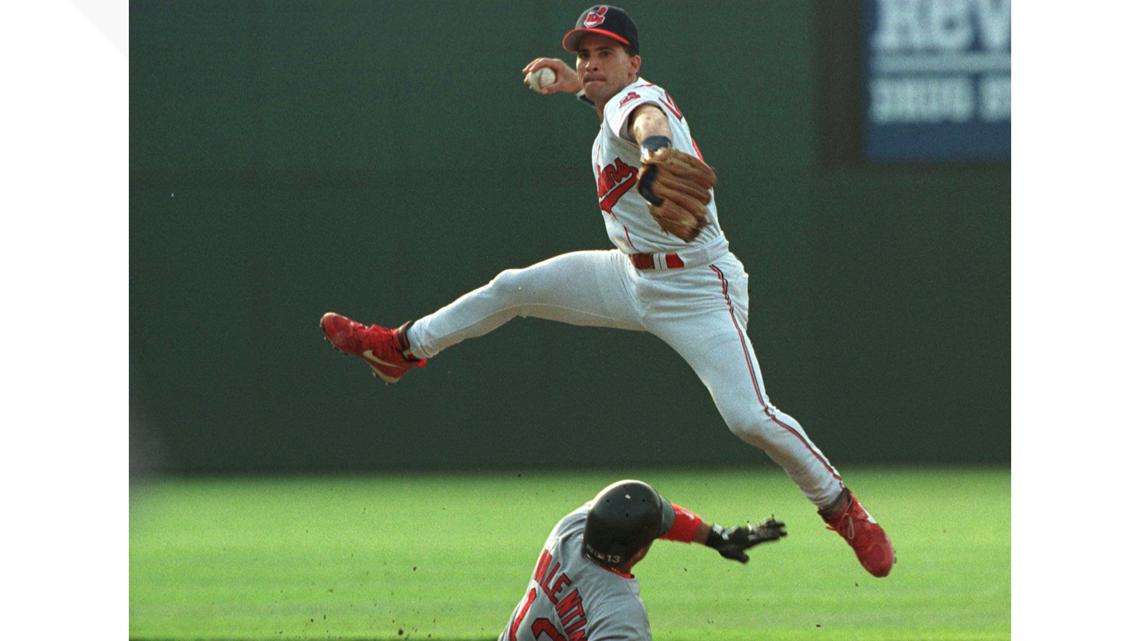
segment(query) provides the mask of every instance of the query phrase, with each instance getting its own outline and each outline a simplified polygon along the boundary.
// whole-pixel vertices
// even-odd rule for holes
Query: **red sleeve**
[[[673,502],[672,506],[674,510],[675,514],[674,524],[670,530],[659,538],[686,543],[692,542],[698,528],[702,524],[702,520],[699,516],[685,508]]]

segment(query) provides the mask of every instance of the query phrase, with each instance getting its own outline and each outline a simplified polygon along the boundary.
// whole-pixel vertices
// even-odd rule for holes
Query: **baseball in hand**
[[[535,92],[540,92],[541,88],[549,85],[555,82],[556,78],[554,71],[546,67],[544,67],[526,74],[525,80],[528,86]]]

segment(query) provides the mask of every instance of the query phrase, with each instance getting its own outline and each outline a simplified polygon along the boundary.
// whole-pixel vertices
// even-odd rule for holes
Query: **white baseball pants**
[[[687,361],[706,386],[729,429],[744,441],[760,449],[784,469],[812,503],[821,508],[832,504],[843,488],[840,475],[807,436],[798,422],[769,402],[755,353],[746,331],[748,316],[748,276],[739,260],[729,251],[707,264],[664,270],[637,270],[626,255],[616,250],[572,251],[525,268],[504,270],[486,285],[473,291],[414,323],[407,334],[412,354],[429,358],[466,339],[484,335],[516,317],[533,317],[586,326],[598,326],[650,332],[665,341]]]

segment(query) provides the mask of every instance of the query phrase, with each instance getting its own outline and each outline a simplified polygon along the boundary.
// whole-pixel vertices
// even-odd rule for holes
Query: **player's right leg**
[[[615,250],[572,251],[524,268],[505,270],[485,285],[464,295],[433,313],[415,321],[408,332],[410,351],[418,356],[429,358],[464,340],[486,334],[516,317],[534,317],[577,325],[643,330],[629,284],[632,267],[624,255]]]
[[[617,250],[573,252],[561,255],[522,269],[510,269],[502,272],[486,285],[468,293],[434,313],[395,329],[374,325],[368,326],[331,311],[322,318],[321,325],[327,339],[341,351],[363,357],[376,376],[389,383],[397,382],[412,366],[423,366],[424,360],[466,339],[483,335],[518,316],[541,318],[579,325],[643,330],[628,281],[633,269],[628,260]]]

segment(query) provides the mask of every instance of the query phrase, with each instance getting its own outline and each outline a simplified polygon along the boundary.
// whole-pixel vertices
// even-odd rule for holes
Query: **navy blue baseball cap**
[[[636,55],[639,51],[638,34],[636,26],[632,19],[622,8],[610,5],[596,5],[587,9],[580,15],[574,27],[564,37],[562,43],[563,48],[569,52],[576,53],[579,41],[585,35],[591,33],[603,36],[614,40],[630,48]]]

